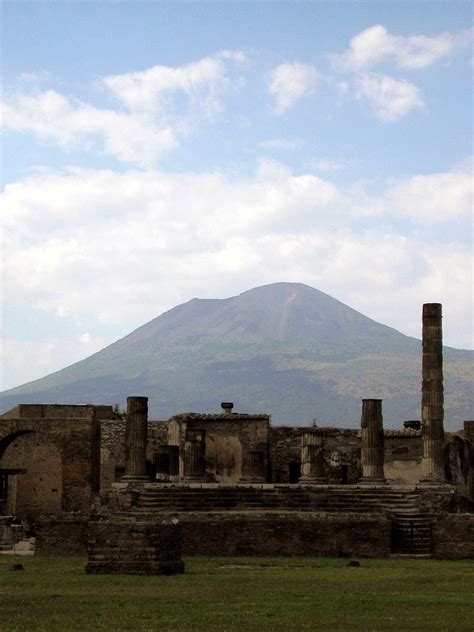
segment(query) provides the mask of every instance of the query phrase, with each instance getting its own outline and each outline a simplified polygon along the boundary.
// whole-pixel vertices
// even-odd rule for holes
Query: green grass
[[[80,557],[52,557],[18,558],[2,556],[0,560],[0,631],[133,630],[218,631],[260,631],[315,630],[379,632],[412,630],[470,632],[474,629],[474,563],[470,561],[446,561],[407,559],[361,560],[361,568],[348,567],[347,559],[311,558],[187,558],[185,575],[172,577],[151,577],[116,575],[86,575],[83,570],[85,559]],[[25,572],[11,572],[8,566],[19,561],[25,565]]]

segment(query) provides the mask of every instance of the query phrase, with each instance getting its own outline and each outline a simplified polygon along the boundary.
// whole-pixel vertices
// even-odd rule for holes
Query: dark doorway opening
[[[156,464],[150,461],[146,460],[146,476],[150,479],[155,479],[156,477],[156,473],[157,467],[156,469]]]
[[[169,471],[170,475],[175,477],[179,476],[179,446],[170,445],[169,448]]]
[[[289,482],[290,484],[294,484],[298,482],[300,478],[301,472],[301,466],[300,462],[290,462],[288,466],[289,468],[289,472],[288,476]]]
[[[341,484],[345,485],[348,484],[348,466],[347,464],[343,464],[341,467]]]
[[[115,482],[116,482],[120,481],[125,474],[126,472],[126,468],[122,466],[118,466],[116,467],[115,468]]]

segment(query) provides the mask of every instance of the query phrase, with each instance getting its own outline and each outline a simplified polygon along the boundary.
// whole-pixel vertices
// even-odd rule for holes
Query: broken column
[[[127,398],[126,437],[126,470],[125,477],[121,480],[146,480],[146,454],[147,440],[148,418],[148,397],[141,397],[133,396]]]
[[[361,451],[362,471],[362,482],[371,483],[380,483],[385,482],[384,471],[384,438],[382,408],[382,400],[378,399],[362,399],[361,433],[362,453]]]
[[[422,482],[445,482],[444,446],[444,428],[443,424],[444,414],[443,363],[442,340],[442,305],[438,303],[423,304],[422,359],[422,403],[421,407],[423,452],[422,465]]]
[[[299,480],[302,482],[309,483],[325,482],[324,473],[323,438],[322,433],[317,431],[305,431],[301,437],[301,476]]]

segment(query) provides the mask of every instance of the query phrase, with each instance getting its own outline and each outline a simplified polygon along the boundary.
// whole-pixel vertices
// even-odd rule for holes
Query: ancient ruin
[[[474,421],[464,421],[463,431],[445,434],[443,427],[443,389],[441,305],[429,304],[423,306],[422,425],[416,420],[407,421],[394,431],[383,429],[382,400],[362,399],[360,429],[272,426],[269,415],[237,412],[232,402],[223,402],[221,413],[185,412],[164,421],[148,420],[146,397],[128,397],[125,418],[108,406],[76,405],[20,405],[0,416],[0,515],[14,516],[35,532],[37,547],[45,552],[90,551],[87,572],[182,573],[181,551],[186,554],[243,555],[348,555],[385,556],[391,554],[435,555],[439,557],[474,557]],[[19,539],[4,529],[3,550],[10,550]]]

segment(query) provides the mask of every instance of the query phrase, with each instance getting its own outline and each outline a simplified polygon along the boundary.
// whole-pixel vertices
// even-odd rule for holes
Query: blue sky
[[[304,282],[323,290],[373,318],[411,335],[419,336],[421,302],[444,302],[446,344],[472,348],[472,19],[470,3],[442,2],[291,2],[285,3],[89,2],[3,2],[3,12],[3,233],[3,387],[7,388],[41,376],[89,355],[178,303],[194,297],[228,297],[260,284],[283,280]]]

